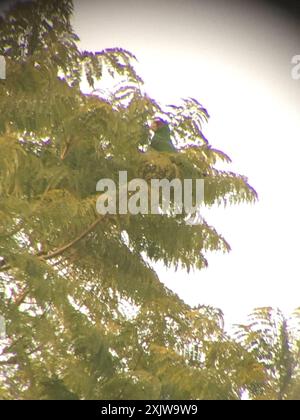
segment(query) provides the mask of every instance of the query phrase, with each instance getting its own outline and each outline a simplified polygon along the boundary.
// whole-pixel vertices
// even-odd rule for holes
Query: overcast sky
[[[204,131],[211,144],[230,155],[234,162],[229,168],[248,176],[261,198],[256,205],[243,205],[225,209],[217,208],[206,212],[206,219],[222,233],[232,246],[232,253],[225,255],[209,255],[209,268],[203,271],[188,274],[182,271],[176,272],[157,266],[161,279],[190,304],[211,304],[224,310],[228,323],[239,322],[256,306],[278,306],[288,313],[300,305],[299,239],[300,235],[299,165],[300,139],[300,82],[291,78],[291,58],[300,52],[299,28],[288,16],[259,2],[230,1],[196,0],[121,0],[75,1],[74,27],[81,39],[81,48],[97,51],[109,47],[123,47],[133,52],[139,60],[138,70],[150,95],[165,104],[175,103],[182,97],[194,96],[207,108],[211,117]]]

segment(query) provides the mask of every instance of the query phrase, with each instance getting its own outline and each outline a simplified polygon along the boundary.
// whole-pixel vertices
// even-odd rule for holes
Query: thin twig
[[[62,254],[74,246],[80,241],[86,237],[100,222],[102,220],[102,216],[97,219],[83,232],[80,235],[70,242],[62,247],[56,250],[51,253],[44,255],[40,253],[35,256],[38,256],[40,260],[45,261],[49,260],[61,255]],[[16,299],[15,303],[17,307],[21,305],[23,303],[29,292],[29,288],[25,288]],[[8,269],[12,268],[10,266],[6,266],[1,268],[1,270]]]
[[[26,286],[26,288],[24,288],[22,292],[21,292],[19,296],[18,295],[15,301],[15,305],[18,307],[23,303],[25,299],[29,292],[29,290]]]
[[[62,254],[74,246],[80,241],[86,237],[101,221],[103,217],[104,216],[102,216],[97,219],[83,232],[80,235],[70,242],[62,247],[50,253],[45,255],[41,252],[33,256],[38,257],[42,261],[46,261],[50,259],[52,259]],[[0,272],[2,271],[6,271],[10,270],[13,266],[7,265],[2,267],[1,266]]]
[[[101,221],[102,220],[102,216],[97,219],[83,232],[76,238],[69,243],[51,253],[44,255],[41,254],[37,256],[40,256],[42,260],[47,260],[52,259],[62,254],[66,251],[71,248],[88,235]]]

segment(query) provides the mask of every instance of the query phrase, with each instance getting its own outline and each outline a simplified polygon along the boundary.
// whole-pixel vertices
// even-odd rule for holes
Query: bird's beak
[[[157,129],[157,123],[154,121],[153,121],[150,126],[150,129],[154,131],[158,130]]]

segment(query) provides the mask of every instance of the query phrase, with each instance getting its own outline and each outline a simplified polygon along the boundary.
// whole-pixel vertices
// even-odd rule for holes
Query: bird
[[[150,127],[154,132],[154,135],[152,139],[150,144],[151,148],[152,148],[159,152],[166,152],[175,153],[178,151],[177,150],[173,144],[171,138],[171,133],[170,128],[167,122],[160,118],[155,118]]]

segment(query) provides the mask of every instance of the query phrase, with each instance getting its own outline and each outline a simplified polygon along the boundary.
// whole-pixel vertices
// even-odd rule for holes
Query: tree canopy
[[[285,380],[287,373],[277,376],[258,355],[248,329],[239,341],[224,332],[223,315],[219,310],[204,306],[192,308],[161,283],[151,264],[162,260],[165,266],[200,269],[207,266],[207,250],[229,252],[230,245],[205,219],[189,224],[189,214],[133,215],[99,215],[96,211],[96,184],[99,179],[108,178],[117,181],[119,172],[126,170],[131,178],[195,179],[205,177],[205,205],[255,202],[257,195],[244,176],[220,168],[219,162],[231,162],[227,155],[210,144],[203,133],[203,124],[209,118],[206,110],[195,98],[189,98],[176,105],[166,106],[159,104],[145,92],[142,80],[134,68],[135,56],[122,48],[107,49],[97,52],[81,51],[71,24],[73,6],[70,0],[39,0],[15,3],[0,19],[0,53],[6,60],[6,80],[0,80],[0,312],[6,320],[6,337],[0,340],[0,399],[240,399],[246,390],[254,398],[263,397],[275,381],[281,397],[286,396]],[[159,115],[168,122],[178,153],[163,153],[149,148],[151,137],[149,122]],[[93,90],[105,71],[122,81],[108,96]],[[82,93],[81,82],[85,77],[91,93]],[[285,330],[282,322],[278,341],[285,344]]]

